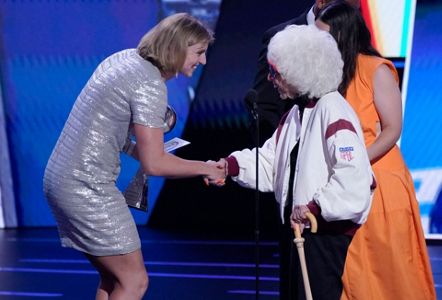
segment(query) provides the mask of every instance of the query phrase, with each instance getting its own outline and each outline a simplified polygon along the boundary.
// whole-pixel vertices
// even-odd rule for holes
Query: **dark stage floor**
[[[253,237],[238,237],[190,233],[180,233],[156,230],[140,227],[144,256],[150,277],[150,285],[148,293],[144,299],[189,300],[207,299],[211,300],[226,299],[250,300],[255,299],[255,242]],[[97,274],[79,252],[69,249],[61,248],[55,228],[39,229],[0,230],[0,299],[93,299],[98,278]],[[260,299],[278,299],[278,286],[277,243],[273,241],[260,241]],[[438,298],[442,300],[442,244],[433,241],[429,248]]]

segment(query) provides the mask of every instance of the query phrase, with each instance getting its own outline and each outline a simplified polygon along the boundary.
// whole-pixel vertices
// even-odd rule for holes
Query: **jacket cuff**
[[[226,158],[225,158],[228,164],[228,166],[227,175],[232,176],[238,176],[239,172],[239,165],[236,158],[234,156],[230,156]]]
[[[320,207],[316,202],[312,200],[313,201],[310,201],[307,205],[307,206],[312,214],[316,216],[320,215],[321,213],[321,209]]]

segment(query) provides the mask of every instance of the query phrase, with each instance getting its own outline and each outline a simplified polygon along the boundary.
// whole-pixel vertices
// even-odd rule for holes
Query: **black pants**
[[[347,251],[351,241],[352,237],[342,234],[331,234],[317,233],[313,234],[307,229],[302,233],[305,240],[304,245],[304,249],[310,284],[314,300],[339,300],[341,296],[343,287],[341,278],[344,268]],[[280,226],[280,238],[279,242],[280,262],[280,300],[304,300],[305,296],[303,280],[296,245],[293,243],[294,235],[287,217],[286,222]]]

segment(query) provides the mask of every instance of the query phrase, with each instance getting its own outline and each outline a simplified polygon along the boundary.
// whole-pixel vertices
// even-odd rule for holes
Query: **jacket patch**
[[[339,147],[339,151],[341,159],[343,159],[349,161],[353,160],[354,158],[353,154],[354,150],[355,149],[351,146],[347,146],[349,147]]]

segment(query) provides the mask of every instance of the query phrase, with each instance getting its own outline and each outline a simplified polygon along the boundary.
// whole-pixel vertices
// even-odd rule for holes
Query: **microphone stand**
[[[252,111],[253,117],[255,121],[256,131],[256,146],[255,150],[256,158],[255,156],[256,161],[255,168],[256,166],[255,173],[256,178],[255,197],[255,299],[258,300],[259,298],[259,274],[260,254],[259,247],[260,225],[260,207],[259,184],[259,155],[260,135],[259,116],[258,107],[255,99],[253,103],[253,107]]]

